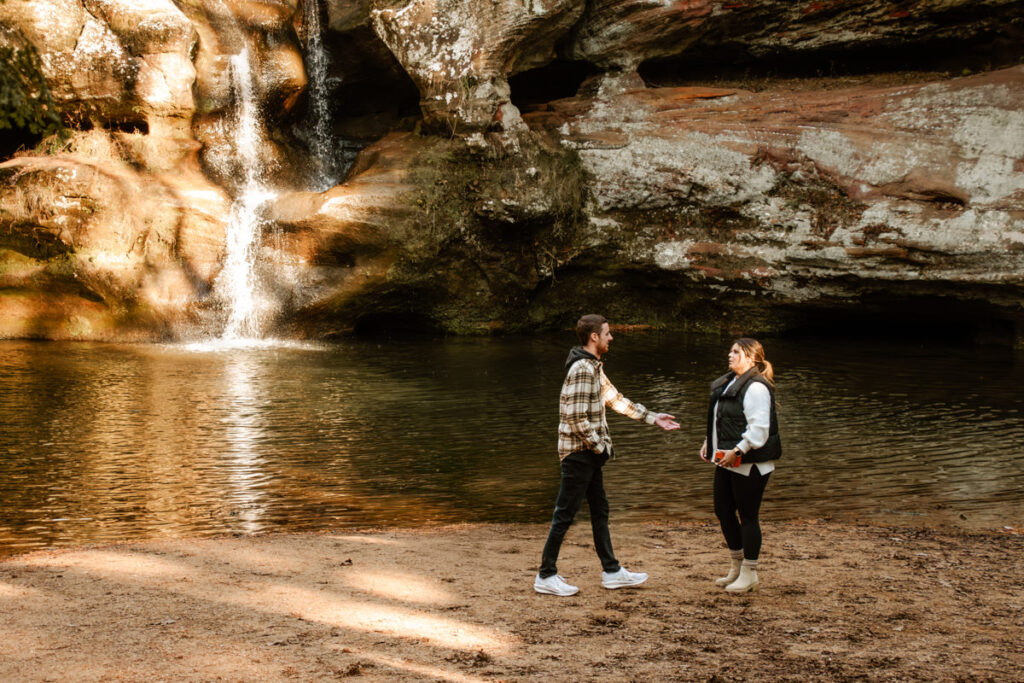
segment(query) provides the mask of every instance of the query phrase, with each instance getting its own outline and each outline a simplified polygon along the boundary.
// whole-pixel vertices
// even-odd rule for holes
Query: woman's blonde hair
[[[761,343],[755,339],[743,337],[738,339],[734,342],[747,357],[751,359],[761,376],[774,386],[774,373],[772,364],[766,360],[763,347]]]

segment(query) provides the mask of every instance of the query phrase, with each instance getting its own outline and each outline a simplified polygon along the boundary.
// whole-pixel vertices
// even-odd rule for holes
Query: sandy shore
[[[570,529],[559,570],[582,589],[576,597],[560,598],[533,593],[532,582],[546,527],[503,525],[160,541],[78,550],[37,552],[0,562],[0,681],[208,681],[319,680],[357,676],[359,680],[523,681],[942,680],[1024,680],[1024,537],[1015,533],[964,533],[831,524],[766,524],[760,593],[729,596],[711,582],[728,563],[716,528],[708,525],[614,525],[617,554],[627,567],[652,574],[643,588],[604,590],[586,524]]]

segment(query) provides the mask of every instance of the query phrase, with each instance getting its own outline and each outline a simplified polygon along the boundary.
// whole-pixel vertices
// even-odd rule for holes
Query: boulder
[[[551,276],[556,253],[567,251],[581,207],[583,181],[575,154],[560,147],[553,139],[531,134],[522,137],[519,154],[483,157],[463,140],[396,132],[364,149],[345,184],[323,193],[294,193],[282,196],[270,212],[289,262],[306,264],[300,304],[284,318],[284,328],[293,335],[321,337],[357,330],[393,318],[406,327],[412,319],[425,327],[461,334],[527,327],[524,310],[534,290]]]
[[[408,0],[401,3],[377,2],[371,13],[374,27],[419,89],[424,122],[431,129],[462,135],[496,131],[515,135],[523,130],[518,110],[511,104],[507,76],[554,58],[554,42],[571,28],[583,9],[582,0],[536,0],[526,3],[515,0],[470,4],[457,0]]]

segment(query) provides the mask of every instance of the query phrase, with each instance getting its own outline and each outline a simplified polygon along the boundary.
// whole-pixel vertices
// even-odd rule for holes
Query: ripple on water
[[[247,338],[218,338],[209,340],[157,345],[168,348],[196,353],[217,353],[252,350],[281,350],[322,351],[329,350],[329,346],[323,343],[297,340],[287,340],[268,338],[263,339]]]
[[[559,483],[554,441],[567,340],[560,338],[323,343],[269,341],[243,344],[123,345],[0,342],[0,455],[0,552],[44,546],[116,541],[153,535],[197,535],[265,530],[474,521],[546,521]],[[1024,441],[1021,392],[1024,364],[954,350],[770,340],[765,343],[776,369],[785,455],[771,481],[764,514],[771,519],[835,516],[854,519],[955,521],[976,526],[1020,525],[1024,519],[1024,453],[1008,456],[1006,444]],[[604,471],[616,520],[711,519],[710,468],[695,456],[703,436],[708,382],[723,373],[724,351],[720,344],[661,336],[619,335],[606,361],[607,374],[628,397],[677,416],[683,428],[671,434],[609,414],[618,457]]]

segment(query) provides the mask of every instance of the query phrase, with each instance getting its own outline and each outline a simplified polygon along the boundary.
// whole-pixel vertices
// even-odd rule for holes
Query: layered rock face
[[[223,234],[220,217],[227,207],[226,196],[201,173],[195,156],[200,147],[191,134],[195,70],[192,59],[198,36],[193,25],[170,0],[115,2],[107,0],[12,0],[0,6],[6,30],[37,47],[46,81],[76,132],[60,154],[39,157],[21,156],[0,166],[0,336],[152,339],[168,334],[217,267]]]
[[[294,40],[269,41],[266,37],[286,35],[294,4],[173,3],[169,0],[11,0],[0,7],[7,38],[30,42],[39,52],[43,73],[73,132],[56,153],[40,157],[22,154],[0,165],[0,337],[151,340],[178,337],[194,327],[223,262],[227,221],[236,172],[229,158],[232,97],[228,56],[250,43],[260,78],[254,87],[259,107],[286,111],[305,86],[301,55]],[[265,166],[291,176],[298,174],[282,162],[281,146],[264,139]]]
[[[704,308],[697,320],[713,320],[715,307],[737,331],[752,323],[763,329],[786,323],[796,307],[833,308],[873,305],[880,310],[931,297],[998,307],[1011,317],[1019,304],[1024,266],[1024,175],[1020,172],[1024,150],[1024,68],[1019,67],[941,83],[882,88],[866,87],[807,93],[745,92],[731,89],[686,87],[627,91],[610,99],[564,99],[525,117],[530,125],[550,129],[578,151],[585,169],[594,180],[588,233],[606,246],[612,261],[645,272],[660,283],[678,275],[677,287],[687,295],[661,303],[671,318],[683,319]],[[923,320],[935,312],[918,311]]]
[[[390,311],[456,331],[569,324],[582,309],[603,310],[623,321],[696,329],[762,332],[869,318],[936,329],[966,324],[982,334],[1011,340],[1021,326],[1021,141],[1024,86],[1020,66],[957,79],[925,59],[921,73],[905,71],[907,54],[953,40],[974,55],[987,44],[991,60],[1005,59],[1021,29],[1020,11],[1007,2],[970,3],[677,3],[595,2],[580,6],[541,4],[535,10],[577,21],[553,43],[560,59],[589,65],[577,96],[527,105],[521,116],[509,115],[515,93],[465,99],[448,73],[505,84],[521,64],[544,65],[551,37],[504,8],[499,18],[482,9],[469,18],[444,13],[443,3],[380,3],[370,20],[421,90],[425,124],[453,131],[453,142],[435,145],[431,163],[421,163],[422,136],[399,136],[369,150],[347,187],[378,186],[378,172],[385,168],[402,214],[386,214],[375,227],[382,275],[355,293],[325,298],[293,319],[306,333],[321,334],[322,312],[338,328]],[[740,87],[649,87],[653,75],[678,82],[690,62],[708,75],[710,55],[732,55],[724,68],[774,58],[791,70],[803,60],[815,65],[795,74],[819,74],[830,61],[870,59],[871,74],[815,79],[778,77],[759,93]],[[894,76],[876,73],[888,58]],[[423,244],[410,240],[425,234],[437,235]],[[558,73],[539,69],[537,80]]]
[[[423,327],[461,333],[567,326],[584,310],[598,310],[621,322],[671,328],[760,334],[811,325],[898,324],[932,330],[959,325],[998,341],[1024,340],[1024,116],[1024,11],[1010,0],[891,2],[640,2],[636,0],[511,0],[473,4],[444,0],[328,0],[319,10],[326,21],[338,144],[366,145],[342,184],[323,193],[303,190],[306,151],[290,135],[304,110],[307,79],[298,47],[304,9],[294,3],[205,0],[7,0],[0,17],[40,50],[51,86],[75,121],[90,121],[61,155],[16,157],[0,167],[0,336],[150,338],[186,336],[220,304],[211,295],[225,257],[225,225],[242,177],[234,136],[239,53],[247,52],[262,131],[257,155],[262,176],[277,196],[264,207],[263,272],[277,284],[282,306],[270,333],[319,338],[363,330]]]

